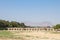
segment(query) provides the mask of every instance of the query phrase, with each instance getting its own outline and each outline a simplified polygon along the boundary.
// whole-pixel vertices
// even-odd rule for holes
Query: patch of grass
[[[0,38],[12,38],[13,37],[13,33],[12,33],[8,31],[0,31]]]
[[[55,32],[51,31],[50,33],[55,34],[60,34],[60,32]]]
[[[48,37],[44,37],[41,39],[50,39]]]
[[[26,37],[32,37],[30,35],[26,35]]]
[[[39,38],[37,35],[36,38]]]

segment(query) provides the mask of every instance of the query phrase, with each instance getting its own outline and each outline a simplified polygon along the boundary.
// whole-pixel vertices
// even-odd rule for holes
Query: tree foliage
[[[4,20],[0,20],[0,29],[7,29],[9,27],[27,27],[24,23],[20,23],[15,21],[11,21],[11,22]]]
[[[52,28],[56,29],[60,29],[60,24],[57,24],[57,25]]]

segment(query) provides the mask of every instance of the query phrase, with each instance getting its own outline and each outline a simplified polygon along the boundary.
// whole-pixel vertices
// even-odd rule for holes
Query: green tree
[[[13,26],[11,27],[19,27],[20,26],[18,22],[13,21],[9,23]]]
[[[52,28],[56,29],[60,29],[60,24],[57,24],[57,25]]]
[[[1,20],[0,21],[0,29],[6,29],[8,27],[9,21]]]
[[[27,27],[24,23],[20,23],[20,26],[23,27]]]

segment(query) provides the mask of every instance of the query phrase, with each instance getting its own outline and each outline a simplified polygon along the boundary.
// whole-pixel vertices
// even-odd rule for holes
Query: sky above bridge
[[[0,0],[0,19],[12,21],[14,21],[25,22],[28,26],[29,24],[34,25],[41,24],[41,22],[45,23],[43,22],[54,24],[59,24],[60,22],[60,0]]]

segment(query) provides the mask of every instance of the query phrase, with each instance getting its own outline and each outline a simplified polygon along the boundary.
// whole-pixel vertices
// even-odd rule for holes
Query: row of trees
[[[27,27],[24,23],[20,23],[15,21],[11,21],[11,22],[4,20],[0,20],[0,29],[7,29],[9,27]]]
[[[12,27],[21,27],[26,28],[27,27],[24,23],[20,23],[15,21],[11,21],[11,22],[4,20],[0,20],[0,29],[7,29],[9,26],[9,28]],[[52,28],[56,29],[60,29],[60,24],[57,24],[57,25]],[[30,27],[29,25],[28,27]]]

